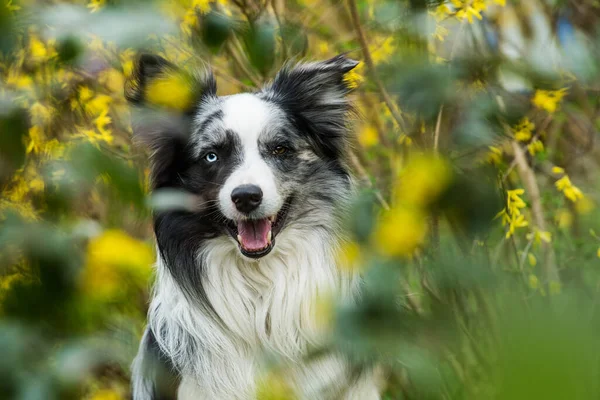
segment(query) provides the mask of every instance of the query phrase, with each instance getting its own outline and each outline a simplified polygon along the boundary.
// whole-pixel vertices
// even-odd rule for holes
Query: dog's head
[[[347,117],[351,108],[346,97],[349,89],[344,76],[358,64],[342,55],[326,61],[284,67],[270,84],[256,92],[219,97],[216,93],[216,83],[210,71],[198,76],[181,70],[158,56],[142,55],[138,60],[134,73],[125,90],[129,101],[147,110],[134,126],[135,134],[142,137],[150,147],[152,155],[152,180],[154,188],[176,188],[197,195],[202,206],[198,212],[178,213],[179,224],[169,223],[170,229],[182,230],[181,237],[212,237],[226,235],[245,257],[258,258],[265,256],[275,248],[278,235],[294,226],[296,234],[312,229],[326,228],[338,201],[348,192],[350,183],[343,159],[349,137]],[[167,84],[168,80],[189,85],[190,90],[179,93]]]

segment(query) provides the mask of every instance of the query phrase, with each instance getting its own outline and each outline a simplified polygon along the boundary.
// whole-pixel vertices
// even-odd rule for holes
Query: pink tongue
[[[271,221],[265,217],[264,219],[239,221],[238,224],[238,233],[241,238],[241,244],[244,249],[251,251],[256,251],[267,247],[268,243],[267,235],[271,230]]]

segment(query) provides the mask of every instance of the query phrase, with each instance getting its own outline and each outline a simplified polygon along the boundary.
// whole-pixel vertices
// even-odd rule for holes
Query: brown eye
[[[285,154],[288,150],[286,147],[282,146],[277,146],[272,150],[272,154],[278,156]]]

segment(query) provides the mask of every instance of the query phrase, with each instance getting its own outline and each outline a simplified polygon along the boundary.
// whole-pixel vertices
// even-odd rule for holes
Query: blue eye
[[[210,163],[216,162],[218,159],[218,158],[217,154],[213,152],[208,152],[204,157],[205,160]]]

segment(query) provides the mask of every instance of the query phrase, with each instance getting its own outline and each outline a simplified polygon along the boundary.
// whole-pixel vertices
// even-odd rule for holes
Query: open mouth
[[[260,258],[270,253],[274,247],[277,234],[282,230],[289,207],[290,200],[287,200],[276,215],[257,219],[247,219],[235,221],[228,220],[227,227],[230,234],[238,243],[241,253],[250,258]]]

